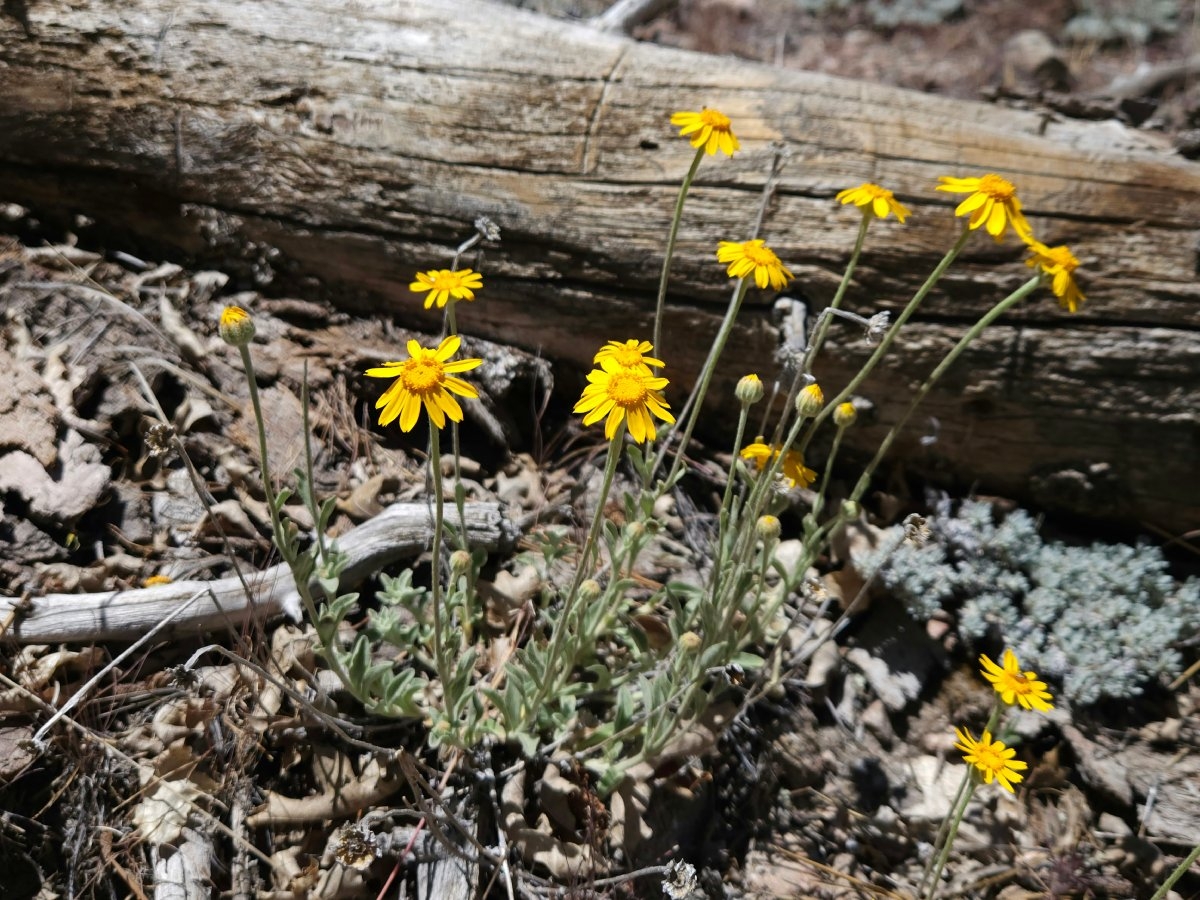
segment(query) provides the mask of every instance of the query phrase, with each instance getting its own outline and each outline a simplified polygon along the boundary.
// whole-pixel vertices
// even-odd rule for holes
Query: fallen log
[[[286,616],[301,619],[301,602],[287,564],[279,564],[265,571],[245,574],[249,595],[237,575],[209,582],[183,581],[137,589],[81,594],[51,594],[27,601],[0,596],[0,636],[25,644],[79,641],[134,640],[171,615],[175,618],[163,631],[163,638],[239,628],[249,622],[264,622]],[[389,563],[418,554],[429,547],[433,532],[432,506],[422,503],[397,503],[338,539],[338,547],[348,561],[341,578],[341,590],[348,592]],[[505,517],[497,503],[467,503],[464,510],[466,536],[470,545],[491,551],[512,549],[519,535],[517,527]],[[450,525],[458,523],[457,511],[448,508],[446,515]],[[180,604],[189,604],[179,613]]]
[[[458,317],[463,330],[544,353],[559,363],[559,385],[568,385],[604,340],[649,336],[662,248],[677,187],[693,151],[666,123],[672,110],[715,106],[732,117],[744,151],[702,164],[681,231],[662,352],[677,383],[693,378],[730,290],[713,256],[717,240],[748,238],[769,169],[783,161],[761,232],[798,276],[790,292],[817,313],[831,298],[854,238],[859,216],[832,201],[837,190],[869,180],[891,186],[914,213],[908,223],[873,226],[847,305],[860,313],[901,307],[959,231],[951,197],[933,191],[938,176],[998,171],[1014,179],[1041,240],[1071,245],[1084,264],[1079,276],[1089,301],[1071,317],[1044,295],[1001,321],[930,396],[926,412],[940,423],[936,442],[901,441],[893,458],[913,470],[1006,493],[1051,509],[1137,519],[1179,531],[1200,519],[1196,453],[1200,422],[1198,231],[1200,166],[1173,155],[1163,139],[1111,122],[1085,122],[666,49],[477,0],[363,0],[348,8],[334,0],[201,0],[181,5],[160,0],[41,0],[9,6],[0,21],[0,198],[28,206],[44,218],[90,215],[102,237],[180,260],[199,260],[276,290],[328,296],[348,311],[392,313],[410,326],[436,329],[439,319],[406,290],[415,270],[443,266],[479,215],[502,227],[503,242],[463,261],[485,271],[485,290]],[[1020,248],[979,237],[931,297],[886,365],[863,388],[877,414],[850,432],[851,449],[866,454],[902,412],[913,389],[967,325],[1027,276]],[[714,413],[729,412],[732,382],[749,370],[769,377],[779,339],[764,294],[753,291],[715,387]],[[816,374],[829,389],[844,383],[867,353],[857,336],[837,328]]]

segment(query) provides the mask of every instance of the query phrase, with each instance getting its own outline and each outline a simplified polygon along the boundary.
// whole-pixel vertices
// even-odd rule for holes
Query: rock
[[[1062,91],[1068,89],[1070,78],[1069,69],[1061,52],[1054,42],[1045,32],[1035,29],[1027,29],[1014,35],[1005,43],[1003,53],[1003,79],[1005,88],[1031,87],[1040,90]]]

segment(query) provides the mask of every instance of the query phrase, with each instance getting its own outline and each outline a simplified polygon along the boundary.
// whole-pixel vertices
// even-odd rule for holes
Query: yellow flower
[[[661,392],[668,385],[668,379],[654,375],[645,368],[631,368],[622,366],[611,357],[601,359],[599,369],[594,370],[587,376],[589,383],[574,408],[575,413],[586,413],[582,424],[590,425],[607,416],[605,427],[605,437],[612,441],[622,420],[626,420],[629,433],[635,442],[640,443],[656,437],[655,417],[670,424],[675,421]]]
[[[1008,223],[1022,240],[1029,241],[1033,231],[1024,216],[1013,184],[997,174],[990,173],[976,178],[959,178],[942,176],[937,190],[953,193],[968,193],[968,197],[959,204],[955,211],[956,217],[970,214],[969,228],[973,230],[983,226],[998,241],[1002,239]]]
[[[634,339],[629,339],[623,343],[616,341],[610,341],[598,351],[594,358],[593,362],[598,365],[606,359],[610,359],[623,368],[638,368],[643,369],[649,374],[653,374],[650,369],[651,366],[660,368],[665,367],[665,363],[659,359],[645,355],[653,352],[653,345],[648,341],[638,341]]]
[[[865,183],[858,187],[844,190],[836,194],[836,199],[843,204],[852,203],[861,209],[863,215],[874,214],[877,218],[884,219],[891,212],[903,224],[911,212],[894,198],[893,192],[873,183]]]
[[[1011,705],[1019,703],[1022,708],[1040,711],[1048,711],[1052,709],[1051,694],[1046,691],[1047,684],[1037,679],[1036,673],[1032,671],[1022,672],[1017,657],[1011,649],[1006,649],[1003,658],[1003,667],[998,665],[986,655],[980,655],[981,673],[986,679],[991,682],[1004,703]]]
[[[806,467],[801,454],[793,450],[789,450],[784,455],[781,471],[785,480],[789,482],[790,487],[808,488],[817,478],[817,473],[813,470]]]
[[[414,427],[423,403],[433,425],[440,429],[444,427],[446,418],[459,423],[463,418],[461,407],[451,394],[477,399],[479,391],[471,385],[451,375],[473,369],[483,362],[477,358],[448,361],[458,350],[461,342],[459,336],[449,336],[441,341],[437,348],[425,349],[414,339],[407,342],[409,359],[366,370],[366,376],[395,379],[375,404],[376,409],[382,409],[378,424],[385,426],[400,416],[400,428],[407,433]]]
[[[449,299],[473,301],[474,291],[482,287],[482,276],[470,269],[454,270],[441,269],[417,273],[416,280],[409,285],[410,290],[417,293],[429,292],[425,298],[424,306],[427,310],[436,303],[439,308],[445,307]]]
[[[1044,272],[1051,277],[1050,285],[1053,292],[1058,298],[1061,306],[1075,314],[1079,305],[1086,299],[1079,289],[1074,279],[1074,271],[1079,265],[1079,260],[1073,255],[1068,247],[1063,245],[1051,248],[1034,240],[1027,241],[1032,257],[1025,261],[1029,267],[1040,266]]]
[[[781,468],[781,475],[788,484],[789,488],[799,487],[803,489],[809,487],[816,479],[817,473],[805,466],[801,454],[790,449],[784,456]],[[779,455],[779,448],[763,443],[760,436],[758,441],[748,445],[740,451],[741,458],[755,465],[756,470],[760,472]]]
[[[681,128],[680,136],[695,135],[689,139],[692,147],[697,148],[703,146],[707,155],[715,155],[719,150],[729,156],[740,149],[740,145],[732,130],[729,118],[716,110],[706,108],[698,112],[676,112],[671,117],[671,124]]]
[[[762,442],[761,437],[757,441],[748,445],[740,451],[741,458],[749,462],[753,462],[757,470],[761,472],[776,455],[776,449]]]
[[[143,587],[150,587],[162,585],[171,584],[173,580],[171,577],[161,574],[156,574],[143,579],[142,584]]]
[[[1006,747],[1003,742],[993,741],[990,733],[985,730],[979,741],[974,740],[968,731],[955,728],[959,740],[954,747],[964,752],[964,760],[975,768],[987,783],[997,782],[1011,793],[1015,792],[1011,784],[1021,782],[1024,776],[1018,773],[1028,768],[1025,762],[1014,760],[1015,749]]]
[[[720,242],[717,252],[718,261],[728,263],[727,274],[734,278],[741,278],[753,273],[758,288],[766,288],[769,284],[772,289],[781,290],[794,276],[782,263],[774,252],[768,248],[763,240],[757,239],[744,242]]]

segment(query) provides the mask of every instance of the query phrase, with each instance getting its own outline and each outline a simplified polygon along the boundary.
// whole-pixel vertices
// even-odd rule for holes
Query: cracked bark
[[[870,179],[894,188],[914,213],[908,224],[874,226],[847,306],[864,313],[901,307],[957,233],[951,198],[934,193],[937,175],[999,171],[1015,179],[1040,239],[1076,250],[1088,303],[1070,318],[1045,294],[1004,321],[973,349],[929,400],[925,414],[940,421],[937,443],[922,445],[920,426],[895,449],[896,466],[1070,512],[1139,519],[1178,531],[1193,526],[1200,511],[1195,459],[1200,433],[1198,230],[1200,167],[1174,156],[1164,140],[1111,122],[1082,122],[660,48],[475,0],[363,1],[348,9],[332,0],[198,1],[181,6],[160,0],[44,0],[0,21],[0,196],[63,222],[85,212],[109,246],[143,248],[164,258],[218,265],[250,284],[333,299],[349,312],[394,313],[405,325],[435,329],[437,322],[406,290],[415,269],[444,265],[477,216],[488,215],[504,229],[504,240],[480,261],[487,287],[461,317],[464,329],[554,358],[564,388],[604,340],[649,335],[660,256],[677,185],[693,152],[666,124],[670,111],[712,105],[732,116],[744,149],[732,160],[706,160],[685,211],[662,350],[677,383],[693,377],[730,289],[712,254],[719,239],[745,239],[778,143],[788,156],[762,232],[798,276],[791,292],[817,311],[832,297],[859,221],[832,199],[837,190]],[[1019,247],[978,238],[927,303],[892,358],[863,388],[877,412],[849,434],[851,449],[865,454],[903,411],[908,395],[966,326],[1027,276]],[[749,370],[769,377],[778,337],[765,295],[753,291],[715,387],[713,435],[731,418],[733,381]],[[828,388],[844,382],[867,352],[856,335],[837,329],[816,373]]]

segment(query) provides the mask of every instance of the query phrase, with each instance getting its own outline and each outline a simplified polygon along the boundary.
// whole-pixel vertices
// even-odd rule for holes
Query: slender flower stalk
[[[655,347],[662,348],[662,325],[671,264],[675,249],[685,201],[699,166],[705,155],[705,147],[700,147],[696,152],[690,167],[681,185],[676,201],[668,236],[657,294],[652,343]]]
[[[867,361],[840,393],[823,409],[813,421],[801,442],[798,449],[803,453],[816,430],[825,419],[832,415],[834,411],[854,393],[888,351],[902,328],[915,312],[933,287],[941,278],[964,248],[971,235],[971,231],[965,228],[959,238],[930,274],[889,329]]]
[[[563,606],[551,639],[545,663],[545,678],[536,697],[529,704],[530,710],[537,710],[545,698],[558,689],[561,680],[557,668],[566,634],[570,629],[570,622],[580,595],[580,589],[592,565],[592,561],[598,550],[598,542],[602,528],[607,500],[616,472],[624,441],[625,421],[620,420],[609,444],[604,473],[591,524],[578,560],[573,581],[564,601]],[[569,673],[569,666],[563,666],[563,675]]]
[[[1151,900],[1164,900],[1172,888],[1200,857],[1200,844],[1197,844],[1190,853],[1171,874],[1152,896]]]
[[[704,109],[699,112],[675,112],[671,118],[671,124],[681,128],[680,136],[693,136],[688,139],[697,152],[681,185],[672,217],[658,290],[653,331],[653,345],[661,351],[663,314],[670,270],[685,201],[704,155],[714,155],[719,151],[731,157],[741,146],[732,130],[730,120],[717,110]]]
[[[872,460],[864,469],[850,497],[855,501],[860,501],[868,486],[873,473],[885,457],[894,442],[917,408],[940,379],[972,342],[995,320],[1022,301],[1041,284],[1042,276],[1038,275],[1031,279],[995,306],[975,323],[919,387],[904,415],[889,431],[879,446]]]
[[[727,264],[727,274],[739,280],[725,315],[700,374],[699,380],[684,408],[686,423],[666,484],[672,484],[684,462],[687,447],[701,412],[703,403],[720,357],[732,331],[737,316],[751,282],[751,277],[759,287],[782,288],[793,276],[773,251],[766,247],[764,241],[756,239],[744,242],[719,242],[717,254],[718,261]],[[671,440],[666,440],[651,470],[655,470],[665,457]]]
[[[429,430],[430,451],[429,462],[434,494],[433,503],[434,518],[431,554],[431,572],[434,655],[436,671],[444,692],[450,692],[452,683],[452,667],[446,653],[442,620],[441,575],[441,550],[445,499],[440,455],[440,429],[432,426]],[[446,709],[454,708],[454,698],[447,695],[444,699]],[[466,524],[461,518],[460,523]]]

